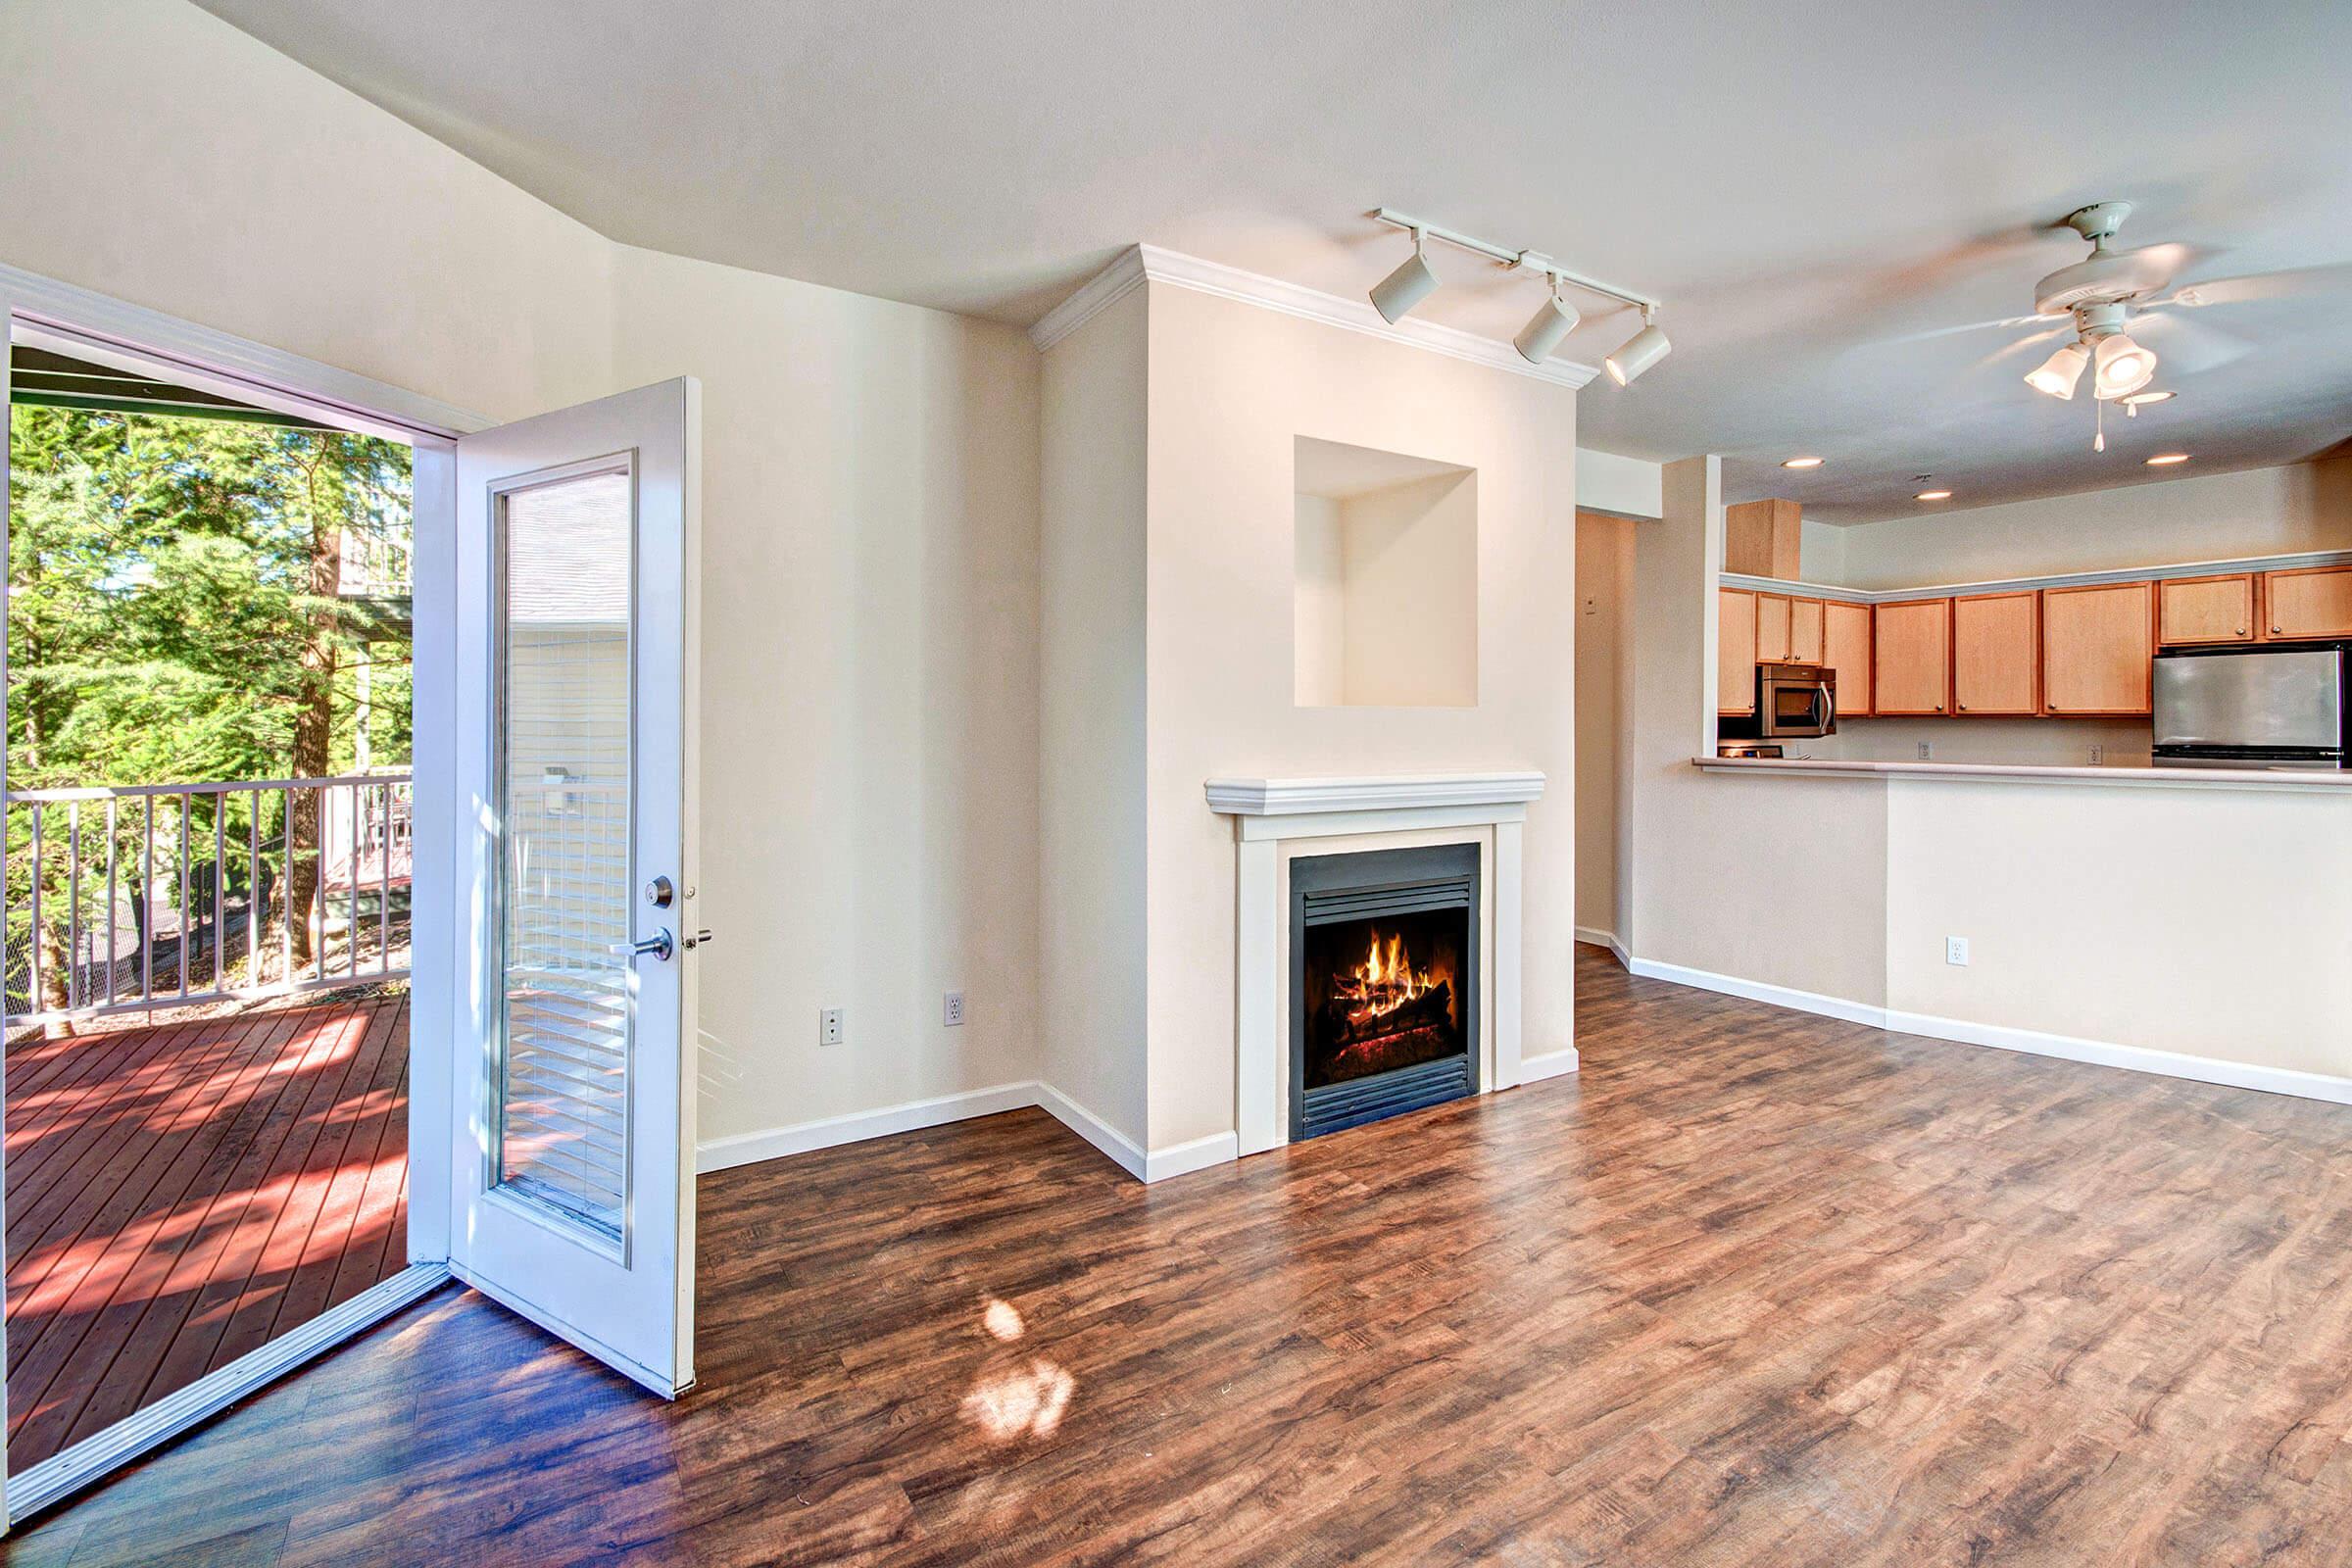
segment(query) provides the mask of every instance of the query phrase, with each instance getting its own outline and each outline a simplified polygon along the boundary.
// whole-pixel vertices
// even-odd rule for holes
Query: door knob
[[[618,956],[651,956],[662,960],[672,958],[675,949],[672,933],[665,927],[660,929],[652,936],[626,943],[614,944],[610,951]]]

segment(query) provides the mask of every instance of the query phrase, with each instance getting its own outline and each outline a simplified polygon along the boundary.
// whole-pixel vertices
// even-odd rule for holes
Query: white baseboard
[[[2234,1062],[2193,1054],[1900,1010],[1638,957],[1627,963],[1630,973],[1918,1036],[2231,1087],[2352,1105],[2352,1078]]]
[[[1521,1058],[1519,1083],[1523,1085],[1553,1077],[1575,1073],[1581,1068],[1580,1053],[1574,1047],[1563,1050]]]
[[[1146,1157],[1143,1179],[1149,1184],[1238,1159],[1238,1131],[1229,1130],[1152,1152]]]
[[[1903,1011],[1888,1011],[1886,1028],[1915,1035],[2232,1087],[2352,1105],[2352,1078],[2296,1070],[2238,1063],[2192,1054]]]
[[[1589,927],[1579,926],[1574,929],[1575,940],[1581,943],[1603,947],[1614,955],[1621,966],[1630,967],[1630,958],[1626,949],[1615,933]]]
[[[1030,1081],[990,1087],[703,1142],[697,1149],[697,1173],[708,1173],[765,1160],[1039,1104],[1038,1085]]]
[[[1144,1151],[1098,1116],[1053,1086],[1041,1083],[1033,1085],[1036,1103],[1138,1179],[1149,1180],[1147,1158]]]
[[[1885,1007],[1761,982],[1638,957],[1627,960],[1628,971],[1636,976],[1661,980],[1877,1027],[1886,1027],[1887,1012]]]

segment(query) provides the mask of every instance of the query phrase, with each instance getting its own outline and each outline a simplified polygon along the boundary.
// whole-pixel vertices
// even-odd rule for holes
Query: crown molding
[[[1595,378],[1596,367],[1555,358],[1540,366],[1528,364],[1511,344],[1409,317],[1391,324],[1366,300],[1346,298],[1154,246],[1139,244],[1130,248],[1029,329],[1039,350],[1047,350],[1147,281],[1180,287],[1279,312],[1569,388],[1581,388]]]
[[[2319,551],[2132,567],[2112,568],[1993,580],[1869,590],[1719,571],[1719,586],[1801,598],[1817,598],[1868,606],[1944,598],[2268,572],[2352,565],[2352,551]]]

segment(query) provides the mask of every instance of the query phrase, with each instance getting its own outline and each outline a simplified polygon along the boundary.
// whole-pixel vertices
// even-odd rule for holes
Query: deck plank
[[[241,1307],[261,1327],[232,1341],[247,1349],[406,1265],[405,1180],[381,1162],[405,1167],[408,1009],[406,996],[365,997],[22,1045],[11,1051],[8,1106],[9,1468],[16,1472],[188,1383],[234,1354],[227,1332]],[[256,1274],[265,1259],[286,1265],[273,1290]],[[299,1279],[303,1293],[289,1303],[284,1287]]]

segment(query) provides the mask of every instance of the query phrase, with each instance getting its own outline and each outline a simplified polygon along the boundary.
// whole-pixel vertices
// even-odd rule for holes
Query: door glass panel
[[[630,740],[633,495],[631,474],[624,468],[561,477],[506,491],[498,499],[500,659],[496,776],[501,790],[501,1055],[497,1083],[496,1183],[501,1190],[553,1208],[602,1239],[619,1243],[625,1217],[630,1058]]]

